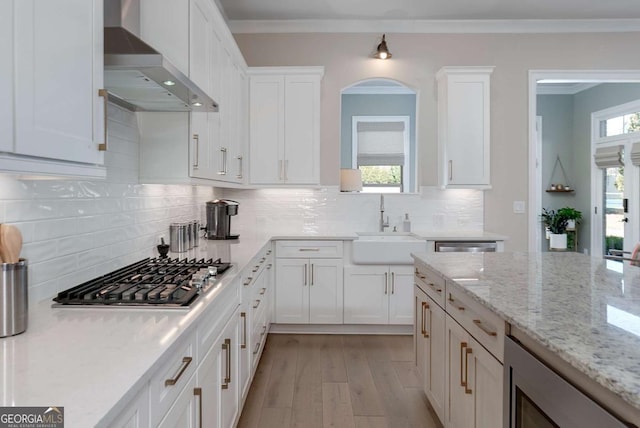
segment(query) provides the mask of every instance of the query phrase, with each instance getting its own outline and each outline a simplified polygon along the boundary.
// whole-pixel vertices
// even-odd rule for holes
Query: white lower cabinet
[[[413,323],[413,266],[349,266],[344,269],[344,324],[400,324],[409,325]]]
[[[323,259],[277,258],[276,263],[276,310],[275,323],[314,324],[343,324],[343,259]]]
[[[444,421],[445,415],[446,356],[445,350],[446,346],[446,328],[445,323],[446,317],[445,310],[441,307],[422,290],[415,285],[415,319],[414,323],[415,329],[414,334],[417,366],[422,375],[424,391],[440,421]]]
[[[445,426],[450,427],[503,427],[502,409],[503,393],[503,365],[488,352],[463,328],[448,314],[446,320],[446,336],[447,345],[446,350],[448,370],[447,375],[448,406],[446,408],[446,419]]]
[[[146,385],[137,395],[135,400],[127,406],[125,410],[121,412],[114,422],[109,425],[113,428],[149,428],[149,391]]]

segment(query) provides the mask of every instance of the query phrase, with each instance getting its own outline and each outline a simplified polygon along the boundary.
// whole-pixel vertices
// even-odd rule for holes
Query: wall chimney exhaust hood
[[[169,112],[190,111],[218,111],[218,104],[162,55],[135,35],[139,30],[139,0],[104,0],[105,19],[104,38],[104,75],[105,87],[109,93],[109,100],[133,111],[165,111]],[[127,28],[123,25],[127,22]]]

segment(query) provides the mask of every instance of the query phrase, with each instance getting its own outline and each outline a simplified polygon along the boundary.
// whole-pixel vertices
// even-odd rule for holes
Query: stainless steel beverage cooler
[[[235,201],[222,199],[218,200],[210,201],[206,203],[206,211],[207,221],[206,230],[208,239],[215,239],[219,240],[230,239],[237,239],[240,235],[231,235],[230,231],[231,217],[237,215],[239,203]]]
[[[20,259],[19,263],[0,263],[0,338],[19,334],[26,331],[28,322],[28,272],[26,259]]]

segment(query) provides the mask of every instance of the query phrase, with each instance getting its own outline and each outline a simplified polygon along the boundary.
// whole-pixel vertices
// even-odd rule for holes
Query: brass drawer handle
[[[240,346],[242,348],[240,349],[245,349],[247,346],[247,317],[245,312],[241,312],[240,316],[243,320],[243,340]]]
[[[247,278],[243,284],[244,286],[248,286],[251,282],[254,279],[251,277],[247,277]]]
[[[199,399],[198,415],[199,419],[199,423],[198,427],[201,428],[203,427],[203,421],[202,392],[202,388],[200,387],[196,387],[193,391],[194,396],[197,396]]]
[[[256,300],[256,304],[254,306],[253,304],[253,309],[257,309],[261,301],[260,300]]]
[[[260,293],[260,295],[264,295],[267,289],[265,288],[261,288],[259,295]]]
[[[472,393],[472,389],[468,387],[468,357],[472,352],[472,348],[468,347],[465,351],[465,382],[464,386],[466,395],[467,394],[471,394]]]
[[[231,381],[231,340],[226,338],[222,345],[222,349],[226,354],[226,365],[224,382],[221,386],[222,390],[228,389],[229,385]]]
[[[395,290],[395,274],[393,271],[391,274],[391,294],[394,294]]]
[[[199,134],[193,134],[193,140],[195,144],[195,157],[193,165],[194,170],[195,169],[199,168]]]
[[[387,295],[388,293],[388,274],[386,271],[384,274],[385,279],[385,283],[384,294]]]
[[[482,321],[478,319],[474,319],[473,321],[475,325],[488,335],[493,337],[497,336],[497,332],[489,330],[482,322]]]
[[[252,273],[253,271],[254,273],[258,271],[259,269],[259,265],[257,265],[252,269]]]
[[[321,250],[318,248],[300,248],[299,251],[302,252],[317,252]]]
[[[105,89],[98,89],[98,96],[103,98],[104,104],[104,143],[98,144],[98,151],[107,151],[107,144],[108,144],[107,140],[108,134],[107,132],[108,116],[107,110],[108,106],[108,91]]]
[[[428,285],[432,288],[438,293],[441,293],[442,291],[442,289],[437,287],[434,283],[429,283]]]
[[[467,347],[467,343],[465,342],[461,342],[460,345],[460,386],[467,388],[466,387],[466,380],[464,380],[463,373],[464,352],[465,348]]]
[[[429,334],[426,329],[426,313],[429,308],[429,306],[427,302],[422,302],[423,311],[422,316],[422,333],[424,338],[429,338]]]
[[[455,303],[455,299],[453,298],[451,294],[449,294],[449,298],[448,299],[450,303],[451,301],[453,307],[461,311],[464,311],[465,309],[465,307],[463,306],[457,306],[452,303]]]
[[[173,378],[165,380],[165,386],[170,386],[174,385],[178,382],[180,378],[192,361],[192,357],[183,357],[181,366],[179,370],[175,376]]]
[[[255,355],[257,354],[259,350],[261,345],[259,341],[257,344],[256,342],[256,346],[254,351],[253,352],[254,356]]]

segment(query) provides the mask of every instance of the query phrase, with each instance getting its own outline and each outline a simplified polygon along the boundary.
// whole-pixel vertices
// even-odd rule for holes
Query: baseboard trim
[[[413,334],[413,325],[363,325],[343,324],[339,325],[315,324],[275,324],[271,323],[269,333],[276,334],[343,334],[388,335],[409,335]]]

